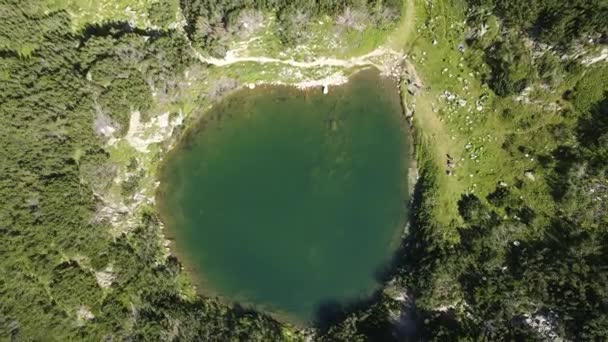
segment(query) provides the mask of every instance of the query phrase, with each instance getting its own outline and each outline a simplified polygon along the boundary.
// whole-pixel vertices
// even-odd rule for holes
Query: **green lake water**
[[[296,323],[315,322],[321,307],[329,303],[347,304],[365,298],[378,288],[377,274],[389,263],[398,244],[407,214],[408,131],[401,121],[399,97],[394,83],[380,77],[376,71],[367,70],[357,73],[345,86],[331,87],[328,95],[323,95],[320,89],[302,91],[289,87],[277,86],[238,91],[214,107],[197,126],[190,130],[168,157],[162,171],[159,199],[161,215],[174,242],[174,249],[197,280],[200,292],[221,297],[229,301],[263,310]]]

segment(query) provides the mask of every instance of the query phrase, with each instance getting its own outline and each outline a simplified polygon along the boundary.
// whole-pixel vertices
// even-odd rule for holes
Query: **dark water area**
[[[286,86],[271,86],[238,91],[214,107],[199,124],[188,132],[178,146],[169,155],[163,167],[158,199],[161,216],[174,242],[173,249],[195,277],[202,293],[216,295],[232,302],[262,310],[297,324],[313,323],[319,319],[320,311],[329,305],[359,301],[369,297],[379,286],[378,273],[386,267],[397,247],[407,218],[407,175],[409,152],[407,126],[402,123],[400,100],[394,83],[381,77],[374,69],[357,73],[345,86],[331,87],[328,95],[323,95],[320,89],[302,91]]]

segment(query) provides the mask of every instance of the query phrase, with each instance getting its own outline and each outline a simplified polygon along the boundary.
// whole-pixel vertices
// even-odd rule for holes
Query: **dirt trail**
[[[366,54],[348,59],[340,59],[329,57],[321,57],[311,61],[299,61],[292,59],[281,59],[263,56],[249,56],[239,57],[229,51],[224,58],[205,57],[193,48],[195,55],[201,62],[217,66],[225,66],[237,63],[250,62],[258,63],[262,64],[271,63],[283,64],[295,67],[304,68],[327,67],[336,67],[349,68],[359,66],[374,66],[381,70],[385,70],[385,66],[380,63],[373,61],[372,58],[387,56],[402,56],[405,46],[408,41],[415,24],[415,13],[414,0],[405,0],[403,7],[404,15],[397,27],[382,46]],[[245,47],[241,46],[237,49],[241,50]]]
[[[349,59],[338,59],[329,57],[322,57],[309,62],[299,61],[292,59],[280,59],[263,56],[253,57],[237,57],[229,54],[224,58],[220,58],[206,57],[197,52],[194,53],[201,62],[218,66],[224,66],[236,63],[251,62],[263,64],[268,63],[275,63],[288,65],[301,68],[310,68],[327,66],[331,66],[347,68],[361,66],[371,65],[383,70],[383,66],[369,59],[388,55],[401,55],[401,53],[393,50],[381,47],[367,54]]]

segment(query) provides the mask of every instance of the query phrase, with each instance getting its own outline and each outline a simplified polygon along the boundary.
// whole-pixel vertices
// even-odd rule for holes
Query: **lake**
[[[170,152],[161,171],[161,184],[158,195],[161,216],[174,243],[173,249],[196,279],[200,292],[261,310],[294,323],[313,323],[318,319],[321,309],[336,303],[344,305],[364,299],[379,287],[378,276],[390,261],[398,245],[406,221],[408,197],[407,176],[409,152],[408,129],[402,121],[399,95],[394,82],[379,76],[376,70],[369,69],[356,73],[346,85],[330,87],[328,95],[323,95],[320,88],[303,91],[287,86],[261,86],[237,91],[215,106],[193,127],[189,129],[175,149]]]

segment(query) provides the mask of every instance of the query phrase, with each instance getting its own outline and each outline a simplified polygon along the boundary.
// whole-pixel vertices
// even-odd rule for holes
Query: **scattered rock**
[[[141,123],[139,111],[134,111],[131,115],[129,125],[129,129],[125,137],[126,141],[135,149],[140,152],[144,153],[148,153],[148,145],[164,141],[172,134],[173,130],[176,126],[181,124],[183,119],[181,114],[181,112],[177,118],[170,120],[170,113],[168,112],[159,115],[153,118],[147,124]]]
[[[97,282],[101,288],[109,288],[112,284],[116,277],[114,273],[112,273],[113,269],[112,266],[108,266],[104,271],[95,272],[95,275]]]
[[[457,97],[453,94],[446,90],[445,92],[444,90],[443,97],[444,97],[449,101],[455,100],[456,98]]]
[[[549,311],[544,313],[538,312],[532,315],[525,315],[525,323],[532,328],[538,332],[545,340],[550,341],[563,341],[563,337],[562,339],[557,332],[559,331],[558,326],[558,316],[553,312]]]

